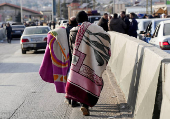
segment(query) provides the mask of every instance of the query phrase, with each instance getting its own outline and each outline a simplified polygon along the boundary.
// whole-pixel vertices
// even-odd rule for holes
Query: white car
[[[153,34],[157,25],[162,21],[170,20],[169,18],[161,18],[163,19],[159,18],[155,18],[157,19],[151,19],[150,23],[149,23],[144,31],[142,31],[141,35],[144,37],[139,38],[142,40],[148,43],[149,43],[150,39],[150,35],[154,35]],[[149,38],[148,35],[147,34],[149,34]]]
[[[157,47],[161,48],[161,49],[166,51],[166,52],[170,53],[170,20],[166,21],[163,21],[158,24],[155,30],[149,43]]]
[[[138,38],[142,40],[143,39],[143,35],[141,34],[139,34],[143,31],[145,31],[145,30],[150,22],[151,22],[152,19],[136,19],[138,23],[138,31],[137,29]]]
[[[61,20],[60,23],[60,27],[65,27],[66,28],[69,21],[67,20]]]
[[[21,37],[20,41],[22,54],[26,54],[26,51],[32,50],[45,49],[47,44],[47,34],[50,30],[51,29],[47,26],[35,26],[31,27],[26,27],[24,31],[22,36]]]
[[[98,25],[99,21],[94,21],[94,24]]]

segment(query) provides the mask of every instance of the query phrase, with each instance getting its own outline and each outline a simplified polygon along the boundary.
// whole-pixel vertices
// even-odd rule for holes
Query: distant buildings
[[[20,20],[21,15],[20,10],[21,12],[20,8],[21,7],[13,4],[6,3],[2,3],[1,5],[0,3],[0,21],[17,21],[18,18]],[[30,20],[40,20],[42,16],[43,15],[39,12],[26,8],[23,7],[23,20],[27,21]]]

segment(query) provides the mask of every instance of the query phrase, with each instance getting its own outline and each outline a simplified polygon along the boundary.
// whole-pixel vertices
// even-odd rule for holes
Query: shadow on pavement
[[[24,55],[29,54],[44,54],[45,52],[45,50],[29,50],[31,51],[27,51],[26,54],[22,54]]]

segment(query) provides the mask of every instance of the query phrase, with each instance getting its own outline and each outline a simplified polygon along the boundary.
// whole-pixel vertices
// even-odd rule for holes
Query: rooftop
[[[5,5],[8,6],[20,9],[21,7],[13,4],[7,3],[2,3],[1,5],[0,3],[0,7],[5,6]],[[32,10],[24,7],[21,8],[25,11],[28,11],[33,13],[41,15],[41,13],[37,11]]]

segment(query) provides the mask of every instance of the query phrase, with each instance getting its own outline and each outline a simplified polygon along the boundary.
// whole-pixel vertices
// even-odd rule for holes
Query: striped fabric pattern
[[[73,53],[72,61],[69,75],[67,80],[66,93],[66,97],[72,99],[90,106],[94,106],[97,102],[100,96],[101,91],[103,87],[103,83],[102,74],[105,69],[110,57],[110,37],[108,33],[103,30],[104,29],[99,26],[94,24],[90,24],[89,22],[84,22],[80,27],[76,38],[75,47]]]

